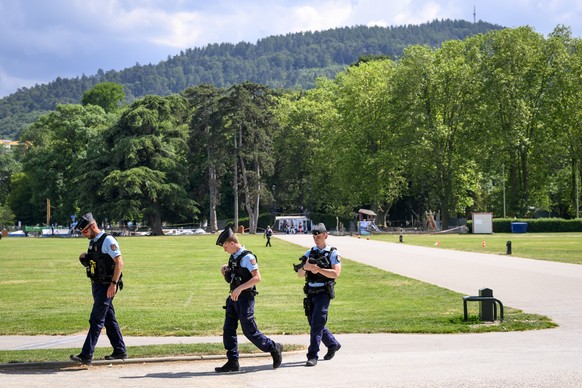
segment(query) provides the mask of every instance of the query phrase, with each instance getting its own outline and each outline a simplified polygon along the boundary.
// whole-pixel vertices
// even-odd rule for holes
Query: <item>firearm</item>
[[[299,260],[301,262],[297,264],[293,264],[294,271],[296,272],[303,267],[303,265],[307,262],[318,265],[321,268],[326,268],[329,263],[329,261],[325,256],[321,256],[316,258],[311,256],[308,259],[306,256],[302,256]]]
[[[300,262],[297,264],[293,264],[293,268],[295,272],[298,272],[299,269],[301,269],[308,259],[306,256],[303,256],[299,258]]]

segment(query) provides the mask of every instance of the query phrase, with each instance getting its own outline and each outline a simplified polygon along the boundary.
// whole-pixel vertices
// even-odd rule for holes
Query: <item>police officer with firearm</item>
[[[256,286],[261,280],[256,257],[253,253],[244,248],[231,228],[227,226],[218,238],[215,245],[221,246],[230,256],[228,263],[221,267],[221,272],[225,279],[230,285],[230,294],[226,301],[226,308],[223,330],[223,342],[228,360],[222,367],[215,368],[215,372],[233,372],[239,370],[237,332],[238,322],[240,322],[244,335],[258,348],[264,352],[270,352],[273,360],[273,368],[277,368],[281,365],[283,348],[281,344],[275,342],[264,335],[258,328],[254,318],[254,309],[256,290]]]
[[[127,358],[126,348],[115,314],[113,300],[118,290],[123,288],[122,276],[123,262],[119,246],[115,238],[101,231],[98,227],[91,213],[86,213],[79,221],[76,226],[86,238],[90,240],[87,253],[82,253],[79,258],[80,262],[86,267],[86,272],[92,283],[93,306],[89,320],[90,328],[80,354],[70,356],[71,360],[83,364],[91,364],[95,347],[103,327],[105,327],[107,336],[113,348],[113,354],[104,357],[108,360],[123,359]]]
[[[310,327],[310,344],[308,348],[306,367],[316,366],[321,342],[328,348],[323,360],[331,360],[337,351],[342,347],[326,326],[330,302],[335,296],[334,286],[336,278],[340,277],[341,269],[340,256],[336,248],[327,244],[328,233],[324,224],[319,222],[311,231],[316,245],[305,253],[300,259],[301,263],[293,266],[299,277],[305,277],[306,282],[304,288],[306,296],[304,300],[304,308]]]

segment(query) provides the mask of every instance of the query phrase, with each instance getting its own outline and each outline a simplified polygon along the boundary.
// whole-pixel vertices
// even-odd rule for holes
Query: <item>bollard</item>
[[[479,311],[480,321],[494,321],[494,301],[486,300],[482,300],[484,301],[480,301]],[[492,289],[487,288],[479,289],[479,296],[484,297],[493,297],[493,293]]]
[[[506,253],[507,255],[511,255],[512,253],[512,245],[511,241],[507,241],[506,244]]]
[[[403,243],[403,237],[401,233],[399,237],[399,242],[402,243]]]

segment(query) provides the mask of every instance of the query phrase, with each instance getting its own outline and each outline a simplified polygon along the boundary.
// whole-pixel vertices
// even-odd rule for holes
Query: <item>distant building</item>
[[[0,140],[0,144],[5,148],[7,149],[11,149],[13,147],[20,146],[21,144],[20,142],[11,140],[2,140],[4,139]]]

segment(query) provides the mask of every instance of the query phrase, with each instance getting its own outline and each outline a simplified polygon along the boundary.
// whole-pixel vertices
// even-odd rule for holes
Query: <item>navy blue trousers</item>
[[[308,320],[310,327],[310,344],[308,348],[307,359],[318,358],[318,354],[321,341],[328,348],[335,348],[340,345],[326,325],[328,317],[328,312],[331,299],[329,295],[325,292],[320,293],[315,295],[308,295],[307,297],[312,301],[313,307],[312,313]]]
[[[126,353],[126,348],[115,314],[113,303],[113,298],[107,298],[107,290],[110,284],[98,284],[92,283],[92,290],[93,298],[94,302],[89,321],[90,327],[80,355],[85,358],[92,359],[97,342],[103,327],[105,327],[107,336],[112,346],[115,353]]]
[[[237,331],[239,320],[244,336],[263,352],[271,352],[275,350],[275,342],[270,339],[260,332],[255,321],[254,312],[254,307],[255,303],[254,296],[251,292],[244,292],[239,295],[238,301],[232,301],[229,295],[226,301],[226,311],[223,329],[223,342],[226,353],[229,360],[235,360],[239,358],[238,347]]]

